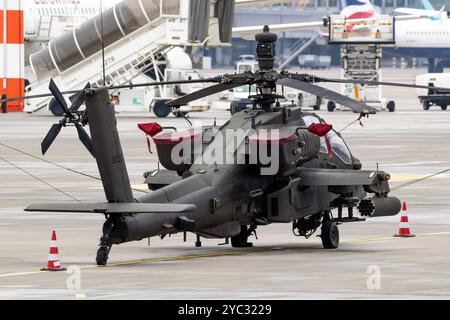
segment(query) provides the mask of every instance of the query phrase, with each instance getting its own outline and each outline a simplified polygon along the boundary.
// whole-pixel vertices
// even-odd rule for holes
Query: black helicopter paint
[[[106,265],[112,246],[152,237],[189,232],[208,238],[231,238],[232,247],[250,247],[248,239],[258,227],[276,223],[292,223],[295,235],[309,237],[320,227],[323,246],[328,249],[339,248],[339,223],[363,221],[367,218],[397,215],[400,210],[400,200],[390,196],[389,174],[381,171],[364,171],[360,162],[353,156],[339,133],[317,115],[305,113],[296,105],[280,105],[276,85],[288,87],[311,93],[343,105],[364,117],[377,112],[371,107],[314,84],[318,82],[336,82],[390,85],[404,87],[421,87],[398,83],[329,79],[274,70],[276,36],[266,26],[263,32],[256,35],[259,72],[225,75],[200,81],[217,84],[170,102],[171,107],[176,108],[191,101],[240,86],[256,84],[259,93],[253,97],[254,108],[234,114],[226,124],[220,127],[203,127],[199,136],[190,131],[184,133],[180,139],[173,139],[155,123],[152,128],[160,162],[166,169],[146,174],[146,182],[153,192],[137,199],[133,196],[117,128],[114,107],[110,102],[108,90],[118,87],[92,88],[88,85],[81,91],[60,92],[52,80],[50,84],[50,91],[64,111],[64,118],[52,127],[42,143],[42,152],[46,153],[60,131],[65,126],[75,126],[81,141],[96,159],[107,201],[103,203],[47,204],[32,205],[25,211],[38,212],[74,212],[103,214],[106,218],[96,260],[98,265]],[[237,149],[248,146],[253,139],[259,143],[276,145],[279,165],[277,171],[270,175],[260,174],[265,166],[260,160],[250,163],[246,154],[244,164],[207,164],[197,159],[212,149],[226,148],[216,138],[221,132],[245,129],[253,135],[242,138],[232,153],[237,156]],[[188,144],[199,137],[203,152],[197,155],[192,147],[191,154],[183,156],[184,162],[176,164],[168,154],[181,143]],[[281,134],[275,139],[264,137],[260,132],[275,129]],[[67,106],[62,94],[76,94],[71,107]],[[89,123],[91,138],[83,129]],[[86,103],[86,111],[78,111],[82,103]],[[152,86],[161,83],[151,83],[132,86]],[[355,217],[355,207],[359,210],[361,217]],[[190,81],[167,82],[167,84],[186,83]],[[334,217],[331,212],[336,209],[338,213]]]

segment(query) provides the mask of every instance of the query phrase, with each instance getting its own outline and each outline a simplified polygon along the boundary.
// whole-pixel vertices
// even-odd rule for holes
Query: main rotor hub
[[[257,55],[257,62],[258,60],[260,70],[264,71],[273,70],[275,62],[276,48],[276,44],[278,37],[276,34],[270,32],[269,26],[265,25],[262,33],[256,34],[255,39],[257,42],[257,47],[256,51]]]

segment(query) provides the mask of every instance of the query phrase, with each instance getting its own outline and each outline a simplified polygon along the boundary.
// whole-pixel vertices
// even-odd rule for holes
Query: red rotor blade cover
[[[147,144],[149,152],[152,153],[151,149],[151,145],[150,140],[152,138],[164,130],[162,128],[158,123],[141,123],[143,124],[138,124],[138,128],[143,131],[146,135],[147,139]]]

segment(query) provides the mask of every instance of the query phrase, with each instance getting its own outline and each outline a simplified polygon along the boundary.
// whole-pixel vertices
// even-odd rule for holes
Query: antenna
[[[100,10],[101,30],[101,39],[102,59],[102,69],[103,73],[102,77],[103,81],[103,86],[106,86],[106,70],[105,55],[104,36],[103,17],[103,0],[100,0]]]

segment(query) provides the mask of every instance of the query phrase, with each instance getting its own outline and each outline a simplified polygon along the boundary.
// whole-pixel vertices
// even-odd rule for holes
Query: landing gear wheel
[[[171,109],[167,104],[165,100],[158,100],[154,103],[153,110],[154,114],[159,118],[165,118],[170,114],[172,110]]]
[[[253,247],[253,244],[249,242],[248,241],[249,233],[248,235],[248,230],[247,226],[241,226],[241,233],[231,238],[231,243],[233,248],[246,248]]]
[[[322,103],[322,99],[321,97],[317,97],[316,101],[316,105],[312,108],[317,111],[320,110]]]
[[[428,101],[423,101],[422,104],[424,110],[428,111],[430,109],[430,105]]]
[[[329,112],[333,112],[336,108],[336,104],[332,101],[328,101],[327,106],[327,108]]]
[[[323,247],[326,249],[337,249],[339,246],[339,230],[337,224],[331,220],[326,220],[328,221],[324,221],[322,227],[321,232],[321,236]]]
[[[388,111],[392,113],[395,112],[396,106],[395,102],[393,101],[389,101],[387,105],[387,107]]]
[[[97,250],[96,262],[98,266],[105,266],[109,257],[109,253],[111,248],[106,246],[102,246]]]
[[[441,106],[441,109],[444,111],[446,111],[448,106]]]

